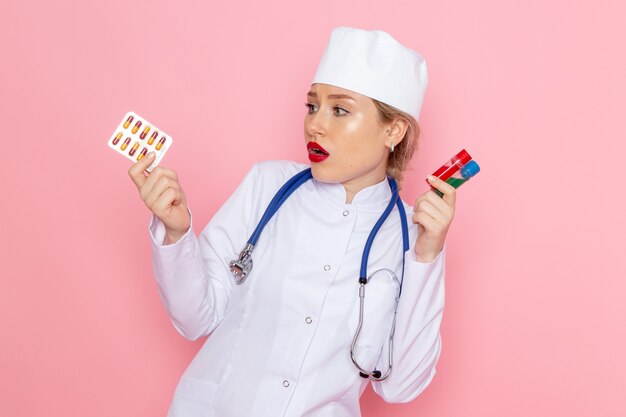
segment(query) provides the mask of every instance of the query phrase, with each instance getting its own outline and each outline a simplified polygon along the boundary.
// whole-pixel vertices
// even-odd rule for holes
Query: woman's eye
[[[334,112],[336,116],[343,116],[349,113],[348,111],[340,107],[336,106],[334,107],[333,108]]]
[[[309,108],[308,109],[308,113],[313,113],[315,110],[315,106],[314,104],[306,103],[305,102],[305,107]]]

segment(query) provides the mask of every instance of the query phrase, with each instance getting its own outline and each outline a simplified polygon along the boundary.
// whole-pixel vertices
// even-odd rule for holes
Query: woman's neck
[[[368,173],[366,175],[349,180],[341,184],[344,186],[346,194],[346,204],[351,204],[354,197],[357,193],[363,189],[368,187],[379,183],[386,178],[386,172],[381,173],[377,171]]]

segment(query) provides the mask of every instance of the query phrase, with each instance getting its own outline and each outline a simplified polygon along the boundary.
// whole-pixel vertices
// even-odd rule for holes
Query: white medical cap
[[[386,32],[378,30],[367,30],[345,27],[338,27],[333,30],[312,83],[324,83],[350,90],[388,104],[411,115],[417,120],[419,116],[428,79],[425,60],[421,55],[399,43]]]

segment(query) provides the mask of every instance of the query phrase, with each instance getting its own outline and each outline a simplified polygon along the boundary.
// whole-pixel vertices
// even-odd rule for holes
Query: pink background
[[[466,148],[484,170],[459,191],[454,222],[448,234],[447,305],[442,326],[444,344],[437,375],[430,387],[411,404],[387,405],[369,389],[362,399],[363,416],[625,416],[626,270],[624,263],[623,177],[626,104],[626,1],[434,1],[198,2],[57,1],[21,2],[4,0],[0,6],[0,167],[2,171],[0,318],[0,416],[164,416],[179,377],[205,339],[192,343],[177,335],[160,303],[151,272],[147,226],[150,215],[126,173],[131,162],[107,148],[107,140],[123,115],[131,109],[170,133],[176,141],[162,164],[177,171],[195,216],[194,229],[198,234],[254,162],[268,158],[306,161],[302,129],[305,95],[332,27],[343,25],[385,30],[426,57],[431,78],[420,122],[425,133],[402,196],[410,202],[426,190],[423,178],[462,148]]]

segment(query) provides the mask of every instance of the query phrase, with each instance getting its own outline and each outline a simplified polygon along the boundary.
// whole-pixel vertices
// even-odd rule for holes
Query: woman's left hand
[[[418,237],[414,248],[416,255],[418,261],[427,263],[434,260],[443,248],[447,232],[454,216],[456,193],[456,189],[451,185],[435,176],[429,176],[428,179],[431,185],[443,193],[443,198],[438,196],[432,189],[418,197],[414,206],[414,213],[412,219],[413,223],[417,224],[418,230]]]

